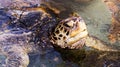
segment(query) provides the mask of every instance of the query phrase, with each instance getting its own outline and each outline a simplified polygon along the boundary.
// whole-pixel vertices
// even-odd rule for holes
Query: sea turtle
[[[45,12],[41,9],[36,9],[34,10],[38,12],[31,11],[28,14],[29,10],[27,12],[27,16],[25,15],[20,15],[17,21],[10,23],[9,22],[9,21],[5,23],[6,22],[2,22],[0,30],[0,56],[3,56],[7,59],[5,60],[1,60],[0,63],[1,67],[27,67],[29,63],[29,58],[28,53],[37,52],[40,48],[41,45],[45,45],[47,46],[52,43],[49,42],[50,39],[51,37],[51,42],[54,44],[56,44],[62,47],[62,48],[66,48],[67,47],[71,49],[80,48],[85,44],[87,45],[85,46],[91,46],[100,50],[113,51],[118,51],[107,46],[102,42],[100,40],[90,36],[88,36],[88,34],[85,22],[83,20],[80,16],[72,16],[66,19],[64,19],[56,26],[58,27],[55,27],[57,23],[60,21],[55,21],[59,19],[54,17],[52,17],[46,12]],[[52,28],[55,28],[55,30],[53,34],[50,34],[48,33],[50,32],[52,33]],[[12,18],[8,16],[6,16],[5,14],[5,17],[7,17]],[[19,11],[15,10],[15,11],[19,13]],[[4,17],[2,14],[0,17]],[[24,14],[26,14],[25,11]],[[13,27],[10,26],[13,25]],[[49,39],[49,35],[50,35],[50,37]],[[37,45],[40,44],[40,46]],[[2,19],[5,20],[7,19]],[[94,44],[89,44],[92,43]],[[36,18],[38,19],[35,19]],[[105,49],[102,49],[103,48]]]
[[[88,46],[86,47],[90,47],[103,51],[120,51],[116,49],[109,45],[109,46],[104,42],[103,42],[97,38],[89,35],[89,33],[88,33],[86,25],[83,19],[79,16],[71,16],[73,17],[68,17],[68,18],[61,21],[57,26],[54,31],[51,35],[51,42],[56,46],[60,46],[62,48],[77,49],[81,48],[83,45]]]

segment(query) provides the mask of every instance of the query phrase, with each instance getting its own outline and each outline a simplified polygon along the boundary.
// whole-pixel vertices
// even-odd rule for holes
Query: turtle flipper
[[[88,36],[86,39],[86,46],[91,47],[97,49],[101,51],[118,51],[116,52],[120,51],[119,49],[117,49],[114,47],[110,45],[106,45],[108,44],[100,40],[95,37],[91,36]]]

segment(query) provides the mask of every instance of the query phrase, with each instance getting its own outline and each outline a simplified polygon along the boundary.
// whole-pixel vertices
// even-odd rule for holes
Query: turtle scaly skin
[[[59,23],[55,29],[53,34],[51,36],[51,41],[53,44],[57,44],[59,46],[63,48],[66,48],[67,47],[71,49],[81,47],[83,46],[85,42],[84,37],[86,37],[88,34],[86,26],[82,18],[80,17],[71,17],[69,18],[68,18],[64,20],[63,20]]]

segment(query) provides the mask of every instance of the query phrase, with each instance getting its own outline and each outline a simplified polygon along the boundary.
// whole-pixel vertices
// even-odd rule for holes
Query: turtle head
[[[84,39],[88,34],[86,25],[84,21],[80,16],[75,17],[71,16],[73,17],[70,17],[61,21],[56,27],[54,31],[51,35],[51,41],[52,43],[57,45],[63,48],[69,47],[67,48],[73,49],[79,47],[85,43],[85,40]]]

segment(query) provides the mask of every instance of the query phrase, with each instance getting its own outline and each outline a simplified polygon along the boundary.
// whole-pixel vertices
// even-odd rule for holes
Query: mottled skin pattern
[[[103,51],[120,51],[115,49],[110,46],[106,46],[108,45],[97,38],[92,36],[89,36],[87,30],[86,25],[82,18],[78,16],[76,17],[70,17],[64,20],[63,20],[58,24],[53,33],[51,36],[51,42],[55,45],[57,45],[63,48],[75,49],[79,49],[80,48],[85,44],[85,46],[90,47]]]
[[[51,37],[52,38],[51,42],[54,44],[56,44],[62,47],[62,48],[66,48],[67,47],[72,49],[77,48],[79,48],[83,46],[85,42],[84,37],[86,37],[88,34],[86,26],[83,19],[80,17],[71,17],[69,18],[68,18],[64,20],[63,20],[59,23],[55,29],[55,30]]]

